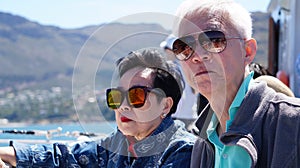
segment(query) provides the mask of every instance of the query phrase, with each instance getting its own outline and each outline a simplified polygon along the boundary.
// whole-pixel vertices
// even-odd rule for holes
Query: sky
[[[108,23],[120,20],[129,16],[146,12],[165,13],[163,14],[173,15],[178,7],[184,0],[22,0],[24,1],[16,0],[0,0],[0,11],[24,17],[32,21],[37,22],[43,25],[50,25],[68,29],[84,27],[84,26],[97,25],[104,23]],[[235,0],[251,12],[258,11],[266,12],[270,0]],[[151,22],[152,17],[143,17],[143,22]]]

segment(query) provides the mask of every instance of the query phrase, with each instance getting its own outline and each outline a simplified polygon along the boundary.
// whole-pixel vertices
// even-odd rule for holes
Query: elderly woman
[[[15,143],[12,147],[3,147],[0,151],[0,156],[2,160],[9,163],[14,166],[18,166],[25,167],[29,166],[56,167],[140,167],[190,167],[190,159],[195,137],[184,129],[184,124],[179,121],[174,122],[170,116],[176,111],[177,105],[181,97],[182,89],[181,75],[174,65],[166,61],[157,51],[149,49],[141,52],[132,52],[126,57],[118,61],[118,65],[119,78],[117,87],[107,89],[106,93],[107,103],[108,107],[115,111],[116,121],[118,129],[106,138],[98,142],[90,141],[92,142],[77,143],[74,145],[56,144],[50,145],[35,145],[33,146]]]

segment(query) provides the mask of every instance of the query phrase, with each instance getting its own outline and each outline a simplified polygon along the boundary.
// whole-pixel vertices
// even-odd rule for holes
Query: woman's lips
[[[122,116],[121,119],[122,122],[127,122],[132,121],[132,120],[126,117]]]

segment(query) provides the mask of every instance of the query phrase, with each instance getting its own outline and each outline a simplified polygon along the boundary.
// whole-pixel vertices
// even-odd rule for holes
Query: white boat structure
[[[296,97],[300,97],[300,18],[300,0],[271,0],[268,9],[269,14],[270,12],[269,41],[269,57],[268,55],[269,65],[268,70],[274,74],[277,72],[285,72],[289,82],[289,86],[294,93]]]

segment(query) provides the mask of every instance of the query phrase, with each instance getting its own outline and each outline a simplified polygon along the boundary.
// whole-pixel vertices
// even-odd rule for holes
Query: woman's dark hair
[[[172,62],[167,61],[157,50],[153,49],[143,49],[145,50],[131,52],[129,55],[120,59],[116,62],[117,64],[120,77],[124,76],[124,73],[133,68],[138,67],[142,67],[149,68],[153,69],[153,73],[154,77],[153,82],[153,88],[159,88],[164,92],[167,97],[171,97],[173,100],[173,105],[168,116],[176,112],[177,106],[182,94],[184,83],[182,80],[182,75],[177,65]]]

